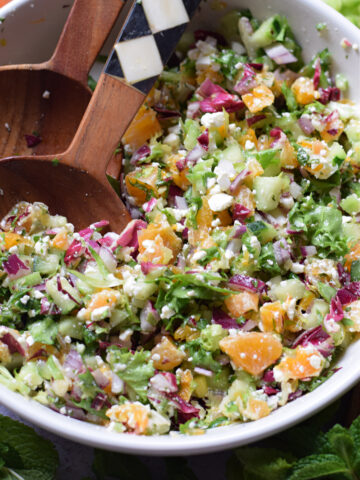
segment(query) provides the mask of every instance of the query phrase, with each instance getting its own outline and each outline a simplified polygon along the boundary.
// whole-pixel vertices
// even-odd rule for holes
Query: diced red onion
[[[168,199],[167,197],[168,205],[171,207],[175,207],[175,198],[183,196],[183,192],[184,193],[180,188],[175,185],[171,184],[168,191]]]
[[[214,31],[202,30],[199,29],[194,32],[194,35],[196,42],[200,40],[205,41],[209,37],[214,38],[220,45],[224,46],[228,45],[224,37],[220,34]]]
[[[265,48],[266,53],[273,61],[279,65],[282,65],[296,62],[298,61],[296,57],[283,45],[282,44],[279,44]]]
[[[214,309],[213,312],[212,319],[212,323],[217,324],[223,326],[221,327],[228,330],[233,329],[241,329],[242,326],[233,318],[226,314],[223,310],[219,309]]]
[[[73,241],[67,250],[64,259],[65,264],[68,266],[77,260],[85,253],[85,248],[82,244],[82,243],[77,240],[73,240]]]
[[[197,144],[191,152],[189,152],[185,160],[185,164],[187,165],[189,163],[193,165],[195,165],[200,158],[206,153],[205,149],[199,144]],[[178,163],[176,164],[179,170]]]
[[[273,370],[268,370],[263,376],[262,380],[265,382],[270,383],[274,383],[275,381],[274,373]]]
[[[258,71],[262,71],[262,70],[264,66],[264,64],[262,63],[251,63],[247,64],[247,65],[254,69]]]
[[[247,229],[246,225],[239,225],[235,230],[233,237],[234,238],[238,238],[242,236],[242,235],[246,233]]]
[[[246,94],[250,92],[257,86],[257,82],[255,77],[255,73],[252,68],[248,64],[244,64],[244,70],[241,78],[236,84],[234,87],[234,91],[240,95],[242,95]]]
[[[210,370],[203,368],[199,367],[195,367],[194,370],[194,372],[200,375],[203,375],[207,377],[211,377],[213,376],[213,372]]]
[[[71,349],[69,353],[67,355],[64,362],[63,366],[67,373],[67,374],[70,378],[74,378],[79,374],[84,373],[86,370],[82,359],[80,355],[77,350],[73,349]]]
[[[153,323],[156,323],[160,321],[160,316],[158,312],[151,301],[147,301],[146,305],[145,306],[142,310],[140,314],[141,331],[147,333],[149,333],[155,330],[155,324]],[[151,321],[148,320],[153,320]]]
[[[92,402],[91,407],[93,409],[97,411],[99,411],[105,407],[110,407],[111,405],[105,393],[98,393]]]
[[[307,135],[309,135],[315,131],[315,129],[313,125],[310,117],[306,116],[302,116],[298,121],[299,124],[303,132]]]
[[[351,277],[350,273],[346,271],[343,265],[339,262],[337,265],[337,269],[339,277],[339,279],[342,285],[350,283],[351,279]]]
[[[198,95],[199,95],[204,98],[206,98],[219,93],[228,93],[223,88],[218,85],[214,83],[208,78],[200,85],[200,86],[197,91]]]
[[[186,210],[188,207],[188,205],[185,198],[182,196],[175,196],[175,204],[176,208],[182,210]]]
[[[319,93],[320,95],[319,102],[325,105],[331,101],[339,101],[341,96],[341,90],[336,87],[328,87],[326,88],[319,88]]]
[[[251,174],[251,173],[249,170],[245,169],[243,169],[236,177],[231,184],[229,188],[229,191],[234,194],[235,193],[236,193],[239,187],[245,178]]]
[[[303,391],[299,389],[297,391],[293,392],[289,395],[288,400],[290,402],[295,400],[299,398],[303,395]]]
[[[280,392],[280,390],[272,387],[266,386],[263,389],[264,393],[269,396],[275,395]]]
[[[171,110],[163,107],[159,105],[155,105],[152,107],[158,114],[158,118],[161,120],[165,120],[174,118],[181,117],[181,113],[179,111],[175,110]]]
[[[187,118],[193,119],[197,117],[200,112],[200,103],[201,102],[197,101],[188,104],[187,113]]]
[[[50,312],[51,304],[48,299],[47,297],[43,297],[40,302],[41,306],[40,313],[42,315],[48,314]]]
[[[113,273],[116,271],[117,265],[117,261],[111,250],[103,246],[101,247],[100,248],[99,255],[100,257],[103,261],[106,267],[109,271],[109,272]]]
[[[7,274],[10,280],[15,280],[23,277],[29,274],[30,270],[21,260],[16,254],[11,254],[7,260],[3,262],[3,269]]]

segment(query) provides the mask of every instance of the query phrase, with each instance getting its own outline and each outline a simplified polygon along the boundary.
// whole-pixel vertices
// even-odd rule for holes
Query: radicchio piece
[[[240,204],[235,204],[233,208],[232,213],[233,220],[237,220],[242,222],[248,217],[251,215],[251,211],[246,207]]]
[[[175,375],[169,372],[159,372],[150,379],[150,383],[153,388],[161,393],[172,394],[178,392],[178,387]]]
[[[223,310],[219,309],[214,309],[212,313],[212,324],[217,324],[223,326],[221,327],[227,330],[232,329],[241,329],[242,327],[235,319],[226,314]]]
[[[262,120],[266,119],[266,115],[262,114],[258,115],[257,115],[247,118],[247,123],[249,127],[250,127]]]
[[[269,396],[275,395],[280,392],[280,390],[272,387],[266,386],[263,389],[264,393]]]
[[[141,265],[141,270],[144,275],[147,275],[157,269],[160,268],[164,267],[164,265],[160,264],[156,264],[149,262],[142,262]]]
[[[117,242],[117,246],[126,247],[132,247],[137,251],[139,245],[138,240],[138,231],[147,228],[147,222],[137,219],[139,220],[132,220],[123,231],[119,236]]]
[[[107,394],[100,392],[102,393],[98,393],[92,402],[91,407],[93,409],[97,411],[99,411],[103,409],[105,407],[110,408],[111,406],[111,404],[106,395]]]
[[[42,297],[40,303],[41,307],[40,312],[41,315],[45,315],[49,313],[50,312],[51,304],[47,297]]]
[[[185,423],[192,418],[199,418],[200,410],[192,405],[192,404],[183,400],[180,396],[175,393],[171,394],[171,393],[166,396],[172,403],[178,411],[178,419],[180,424]]]
[[[80,306],[82,304],[77,300],[66,290],[62,287],[61,280],[60,276],[58,274],[57,279],[57,290],[64,295],[66,295],[69,299],[75,303]]]
[[[249,64],[244,64],[243,70],[243,74],[241,78],[237,83],[234,88],[234,91],[240,95],[243,95],[248,93],[256,87],[257,83],[255,77],[256,74]]]
[[[42,139],[40,136],[34,135],[32,134],[30,135],[26,134],[28,135],[24,135],[27,145],[28,148],[33,148],[39,144],[41,143]]]
[[[13,254],[9,256],[7,260],[3,262],[3,267],[6,273],[7,273],[10,280],[15,280],[27,275],[30,271],[29,267],[26,266],[16,254]]]
[[[73,377],[86,371],[83,361],[80,354],[79,354],[77,350],[73,349],[71,349],[67,356],[63,365],[69,376]]]
[[[138,149],[132,156],[131,160],[130,161],[131,165],[136,165],[147,157],[151,154],[151,150],[149,146],[148,145],[144,145]]]
[[[290,251],[290,247],[288,243],[283,239],[281,239],[274,243],[273,248],[276,261],[279,265],[282,265],[291,258]]]
[[[328,357],[334,349],[334,343],[330,335],[320,326],[307,330],[298,336],[292,345],[292,348],[295,348],[300,345],[304,347],[308,345],[313,345],[324,357]]]
[[[293,392],[289,395],[288,400],[289,402],[293,401],[302,396],[304,392],[301,390],[299,389],[294,392]]]
[[[342,285],[345,285],[351,282],[351,277],[350,273],[346,271],[343,265],[339,262],[337,265],[337,269],[339,277],[339,279]]]
[[[275,379],[273,370],[267,370],[263,376],[262,380],[267,383],[274,383],[275,381]]]
[[[157,199],[154,197],[152,197],[149,201],[143,204],[143,207],[142,207],[145,213],[150,213],[154,208],[157,202]]]
[[[200,102],[200,108],[203,113],[213,113],[222,111],[224,108],[228,113],[232,113],[242,109],[244,107],[244,103],[241,101],[237,95],[232,95],[228,93],[221,87],[215,84],[208,79],[206,79],[203,83],[198,90],[198,94],[205,98]]]
[[[0,339],[1,342],[4,343],[8,347],[10,354],[18,353],[24,357],[25,356],[25,352],[23,348],[20,343],[16,340],[14,336],[9,333],[5,333]]]
[[[170,185],[168,192],[168,199],[167,197],[168,205],[171,207],[175,207],[175,198],[183,195],[184,192],[180,188],[175,185]]]
[[[209,132],[207,128],[198,138],[197,140],[201,146],[205,151],[208,151],[209,143]]]
[[[181,117],[181,113],[178,111],[165,108],[159,105],[155,105],[151,108],[156,111],[160,120],[165,120],[174,118]]]
[[[339,88],[335,87],[328,87],[326,88],[320,88],[319,91],[320,96],[319,101],[321,103],[325,105],[331,101],[339,101],[341,96],[341,93]]]
[[[263,281],[245,275],[239,274],[234,276],[229,280],[228,285],[230,287],[234,290],[246,290],[251,292],[255,292],[262,293],[266,291],[268,287]]]
[[[73,241],[67,250],[65,254],[64,261],[67,266],[68,266],[77,260],[85,253],[85,248],[80,241],[76,240],[73,240]]]
[[[233,113],[239,111],[244,107],[244,102],[235,95],[219,93],[219,94],[214,95],[210,98],[206,98],[200,102],[200,108],[203,113],[214,113],[222,111],[224,109],[229,113]]]

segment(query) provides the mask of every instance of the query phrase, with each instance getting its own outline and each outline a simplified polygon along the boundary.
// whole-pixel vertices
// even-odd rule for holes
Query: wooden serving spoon
[[[195,10],[200,2],[199,0],[171,0],[170,9],[168,0],[143,0],[132,4],[118,41],[109,58],[90,103],[73,141],[67,151],[54,160],[54,156],[34,157],[14,157],[0,161],[0,218],[6,215],[11,208],[19,201],[42,202],[49,206],[51,213],[64,215],[79,228],[83,228],[98,220],[105,219],[110,221],[110,228],[114,231],[121,231],[130,220],[130,216],[124,205],[109,183],[106,176],[106,167],[120,139],[170,57]]]
[[[0,158],[14,155],[51,154],[66,151],[74,136],[90,100],[92,93],[87,84],[88,74],[116,20],[125,0],[75,0],[75,1],[55,51],[51,59],[45,63],[32,65],[5,66],[0,68],[0,117],[2,123],[0,127]],[[27,139],[33,147],[28,147],[25,135],[34,136]],[[36,145],[38,136],[43,140]]]

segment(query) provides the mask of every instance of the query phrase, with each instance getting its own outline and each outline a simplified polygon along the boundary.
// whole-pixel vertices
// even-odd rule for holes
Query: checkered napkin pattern
[[[112,53],[105,68],[105,73],[123,79],[142,92],[146,94],[150,91],[156,79],[160,74],[170,58],[181,36],[200,3],[200,0],[138,0],[133,6]]]

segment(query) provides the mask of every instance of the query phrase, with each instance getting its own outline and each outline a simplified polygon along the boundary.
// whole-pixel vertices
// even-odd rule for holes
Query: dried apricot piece
[[[188,369],[185,370],[180,372],[180,382],[179,395],[184,401],[189,402],[192,393],[193,387],[193,377],[192,372]]]
[[[263,400],[262,400],[255,398],[250,398],[247,407],[244,412],[244,415],[251,420],[257,420],[264,417],[268,416],[270,413],[270,409],[267,403]]]
[[[265,332],[271,332],[282,333],[284,326],[284,320],[285,312],[282,305],[280,301],[265,303],[260,309],[260,329]]]
[[[139,206],[143,205],[149,198],[149,197],[154,195],[158,195],[158,192],[156,184],[158,180],[159,176],[159,170],[157,166],[147,166],[135,170],[127,174],[125,178],[125,182],[127,191],[130,196],[134,199],[136,204]]]
[[[125,134],[123,138],[123,143],[131,146],[135,150],[139,148],[156,134],[161,132],[161,126],[157,118],[156,112],[150,108],[143,105],[130,125]]]
[[[259,294],[251,292],[243,291],[230,296],[226,298],[224,302],[229,312],[233,317],[237,318],[249,311],[258,311]]]
[[[244,185],[240,185],[236,194],[236,203],[238,203],[242,205],[249,210],[250,210],[249,216],[253,215],[255,211],[255,204],[254,195],[252,191],[246,186]]]
[[[119,293],[113,290],[109,289],[105,289],[93,295],[87,307],[84,311],[82,317],[86,320],[91,320],[91,315],[94,311],[98,309],[102,309],[107,307],[111,310],[117,303],[119,298]]]
[[[147,428],[149,421],[149,409],[138,402],[132,403],[125,403],[121,405],[115,405],[106,411],[106,415],[110,420],[120,422],[126,427],[128,431],[133,431],[137,434],[144,434]]]
[[[275,336],[269,333],[253,332],[241,332],[236,335],[227,337],[221,340],[219,344],[222,351],[228,355],[236,368],[242,368],[247,372],[253,375],[259,375],[267,368],[278,360],[282,353],[282,345],[279,339]]]
[[[8,250],[13,247],[21,244],[32,245],[32,241],[31,241],[16,233],[10,232],[6,232],[4,233],[0,233],[0,247],[3,246],[7,250]]]
[[[284,358],[274,369],[275,378],[286,380],[291,379],[301,379],[309,377],[318,376],[323,368],[324,362],[323,356],[314,348],[310,346],[305,347],[299,346],[293,351],[291,356],[289,355]]]
[[[275,99],[273,92],[264,84],[260,84],[252,90],[252,92],[242,96],[243,101],[251,113],[256,113],[273,104]]]
[[[154,223],[148,225],[148,227],[138,232],[139,250],[142,262],[150,262],[160,264],[168,264],[171,260],[175,260],[181,249],[182,243],[179,237],[174,232],[170,225],[164,224],[152,224]]]
[[[53,247],[62,250],[66,251],[68,248],[70,244],[67,233],[66,231],[61,231],[55,236],[51,243]]]
[[[297,103],[304,105],[311,103],[315,100],[315,93],[313,81],[312,79],[305,77],[299,77],[295,81],[291,87],[291,89],[295,96]]]
[[[169,371],[181,364],[185,357],[185,353],[178,349],[171,340],[167,336],[163,336],[160,343],[159,343],[153,348],[151,352],[152,356],[153,364],[156,369],[165,371]]]

